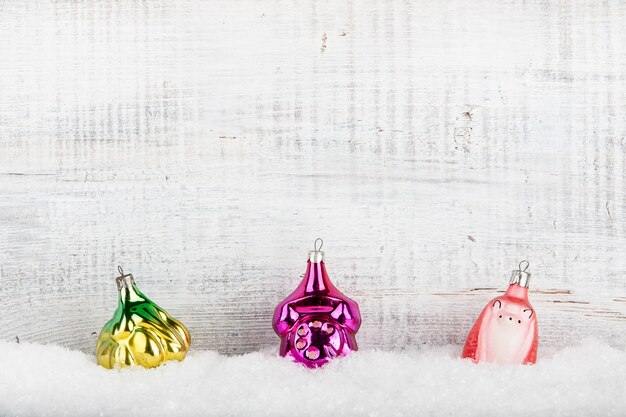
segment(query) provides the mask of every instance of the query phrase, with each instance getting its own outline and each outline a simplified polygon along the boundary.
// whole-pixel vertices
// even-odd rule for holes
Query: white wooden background
[[[239,353],[279,345],[270,325],[273,308],[298,283],[314,238],[324,238],[329,273],[339,288],[360,302],[364,322],[358,337],[361,347],[394,350],[424,344],[463,343],[472,322],[487,300],[506,287],[508,275],[521,259],[529,259],[533,276],[531,297],[539,316],[541,350],[547,352],[591,335],[618,346],[626,346],[626,5],[620,1],[312,1],[0,1],[0,326],[2,339],[54,343],[91,352],[100,329],[116,305],[116,265],[134,274],[142,290],[190,327],[194,348]]]

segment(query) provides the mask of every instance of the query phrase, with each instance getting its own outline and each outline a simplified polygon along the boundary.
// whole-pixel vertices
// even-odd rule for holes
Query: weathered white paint
[[[477,0],[473,2],[197,1],[0,2],[0,293],[2,338],[54,343],[90,351],[100,328],[114,310],[116,265],[134,274],[142,290],[191,328],[194,348],[240,353],[279,343],[270,326],[272,308],[297,284],[314,238],[324,237],[329,273],[339,287],[361,303],[364,323],[358,337],[362,348],[396,349],[424,343],[462,343],[476,315],[497,290],[504,290],[510,272],[522,258],[531,261],[533,300],[539,319],[541,349],[565,346],[592,335],[620,346],[626,345],[625,171],[626,133],[626,5],[622,2]]]

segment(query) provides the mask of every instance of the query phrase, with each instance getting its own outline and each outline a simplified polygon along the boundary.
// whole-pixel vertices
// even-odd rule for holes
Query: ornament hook
[[[320,251],[323,245],[323,240],[321,238],[317,238],[314,243],[314,250],[316,251]],[[318,249],[317,244],[318,240],[320,243],[319,247]]]
[[[517,270],[513,270],[512,273],[511,278],[509,282],[511,284],[518,284],[519,286],[528,288],[531,274],[527,270],[529,267],[529,262],[526,260],[524,260],[519,263]]]
[[[526,260],[522,260],[519,264],[518,266],[520,271],[525,272],[529,267],[529,262]],[[525,263],[525,267],[522,268],[522,264],[523,266]]]
[[[116,282],[118,287],[118,290],[122,288],[122,287],[126,287],[127,288],[135,284],[132,274],[124,274],[124,272],[121,266],[118,266],[118,271],[120,275],[116,278]]]

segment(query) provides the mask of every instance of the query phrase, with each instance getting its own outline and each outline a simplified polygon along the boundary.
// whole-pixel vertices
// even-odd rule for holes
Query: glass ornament
[[[537,316],[528,299],[528,288],[531,274],[527,270],[529,265],[528,261],[522,261],[517,269],[513,271],[508,288],[504,295],[492,299],[485,307],[470,331],[462,353],[462,358],[469,358],[476,362],[491,362],[501,364],[532,364],[536,363],[538,340]]]
[[[180,322],[172,317],[164,310],[139,291],[131,274],[124,274],[122,268],[118,267],[120,275],[116,280],[119,293],[118,300],[118,306],[112,318],[104,326],[96,342],[97,363],[106,368],[133,366],[142,366],[148,368],[156,367],[169,360],[183,360],[186,355],[190,345],[190,336],[186,327]]]
[[[316,239],[313,251],[309,252],[306,272],[304,278],[295,290],[275,308],[273,323],[273,328],[281,339],[279,355],[290,357],[295,361],[311,368],[322,366],[330,360],[357,350],[355,335],[361,325],[361,317],[357,303],[344,295],[333,285],[328,276],[325,265],[325,256],[321,249],[323,243],[321,239]]]

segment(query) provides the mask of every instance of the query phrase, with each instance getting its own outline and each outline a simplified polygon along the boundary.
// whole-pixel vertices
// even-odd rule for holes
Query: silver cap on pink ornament
[[[323,262],[325,258],[324,253],[321,249],[323,245],[323,241],[321,238],[317,238],[314,243],[314,250],[309,252],[308,256],[308,260],[313,263],[316,263]],[[319,249],[318,246],[318,240],[319,242]]]
[[[527,270],[529,266],[529,262],[526,260],[524,260],[519,263],[518,269],[512,271],[511,278],[509,284],[517,284],[522,287],[528,288],[530,280],[531,274]]]

